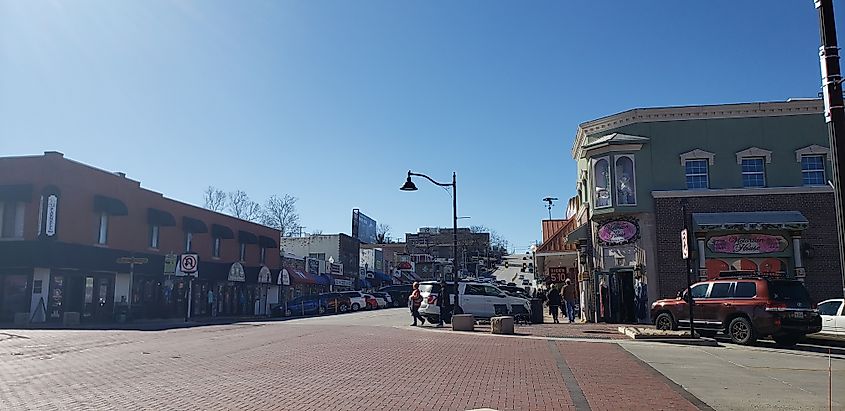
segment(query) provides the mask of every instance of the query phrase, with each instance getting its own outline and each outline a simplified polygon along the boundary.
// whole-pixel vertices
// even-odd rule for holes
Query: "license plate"
[[[806,313],[804,312],[793,312],[792,314],[793,318],[802,319],[804,319],[806,315]]]

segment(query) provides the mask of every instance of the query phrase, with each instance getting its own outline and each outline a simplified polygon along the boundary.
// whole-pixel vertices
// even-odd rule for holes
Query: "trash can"
[[[544,322],[543,301],[533,297],[530,301],[530,305],[531,311],[530,313],[531,323],[536,324],[541,324]]]

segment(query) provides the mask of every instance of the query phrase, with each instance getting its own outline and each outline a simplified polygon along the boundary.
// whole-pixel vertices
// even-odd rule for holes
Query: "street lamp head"
[[[417,189],[416,185],[412,182],[411,177],[409,174],[404,184],[400,189],[400,190],[405,191],[416,191]]]

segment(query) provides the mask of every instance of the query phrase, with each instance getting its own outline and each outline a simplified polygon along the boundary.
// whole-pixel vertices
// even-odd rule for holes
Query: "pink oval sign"
[[[719,236],[711,237],[708,241],[708,246],[712,251],[720,253],[737,254],[760,254],[784,251],[788,245],[787,240],[781,236],[777,236],[761,234],[734,234],[732,235]]]
[[[638,233],[638,226],[632,222],[624,220],[614,220],[601,225],[598,231],[598,236],[601,241],[602,242],[608,245],[622,244],[630,241],[636,237]]]

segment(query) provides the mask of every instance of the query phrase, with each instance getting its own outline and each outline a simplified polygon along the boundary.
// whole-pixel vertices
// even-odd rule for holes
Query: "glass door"
[[[28,275],[7,275],[3,277],[2,290],[2,298],[0,298],[0,321],[13,321],[15,313],[29,311],[29,296],[27,291]]]

